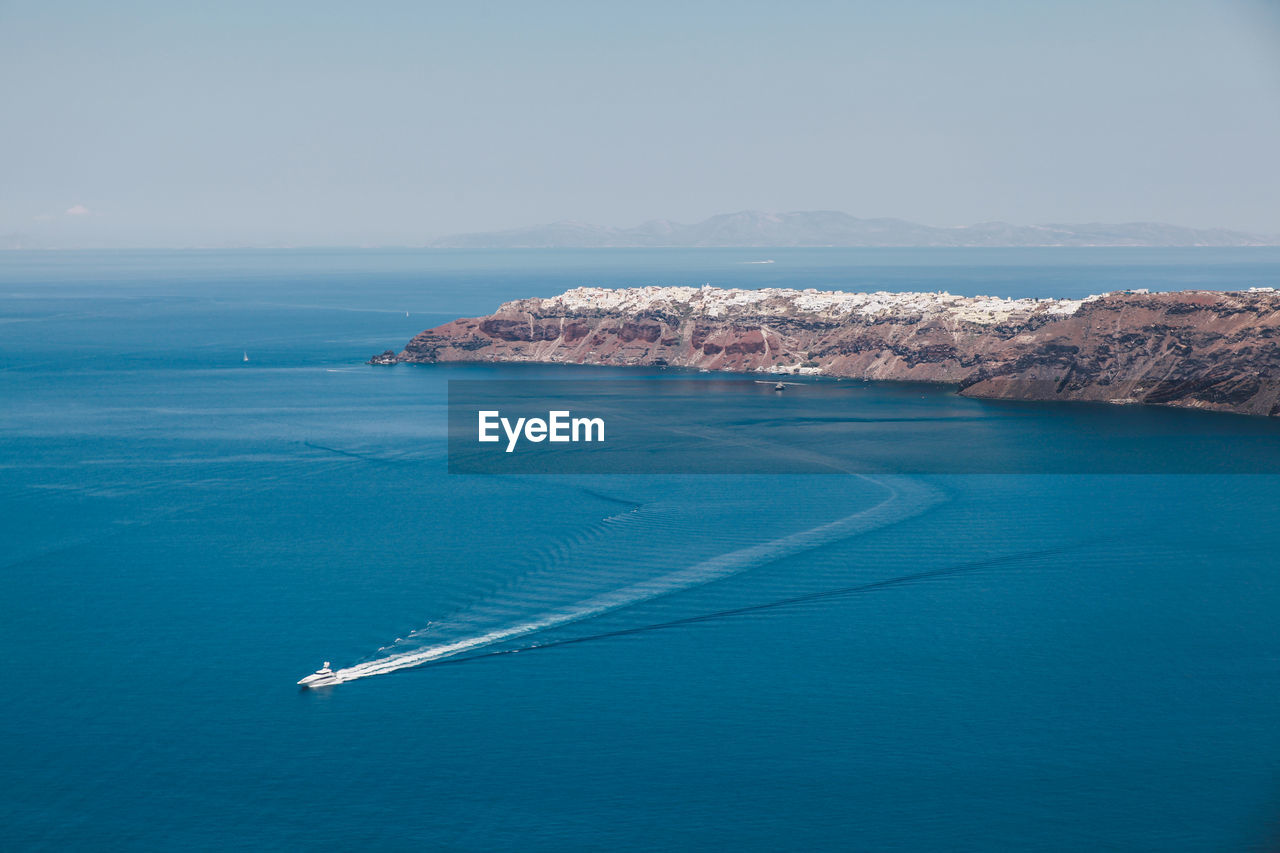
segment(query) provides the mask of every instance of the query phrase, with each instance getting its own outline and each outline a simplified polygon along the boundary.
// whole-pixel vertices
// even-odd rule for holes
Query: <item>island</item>
[[[893,218],[861,218],[839,211],[823,210],[772,212],[747,210],[717,215],[696,223],[687,224],[661,219],[623,228],[575,222],[561,222],[496,232],[451,235],[431,242],[433,248],[514,248],[745,247],[768,248],[791,247],[952,247],[1249,246],[1280,245],[1280,235],[1251,234],[1217,228],[1200,229],[1154,222],[1019,225],[1005,222],[986,222],[964,226],[934,226]]]
[[[1268,287],[1243,291],[1115,292],[1078,299],[1013,299],[940,293],[850,292],[786,289],[726,289],[709,287],[575,288],[550,298],[528,298],[505,303],[489,316],[458,319],[418,334],[400,352],[377,355],[372,363],[526,362],[683,368],[954,384],[965,395],[986,398],[1151,404],[1280,417],[1280,292]]]

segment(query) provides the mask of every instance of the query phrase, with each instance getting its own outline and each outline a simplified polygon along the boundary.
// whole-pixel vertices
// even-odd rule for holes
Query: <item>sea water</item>
[[[1073,297],[1121,288],[1235,288],[1280,285],[1280,251],[1264,250],[772,250],[565,252],[259,251],[0,253],[0,654],[0,825],[6,849],[663,849],[989,849],[1272,850],[1280,840],[1279,479],[1260,475],[973,474],[480,476],[446,473],[446,386],[450,379],[564,378],[574,370],[550,367],[363,365],[365,359],[449,318],[490,312],[500,301],[585,285],[785,286]],[[1153,434],[1235,435],[1241,418],[1149,409]],[[963,401],[1009,429],[1066,428],[1061,408]],[[332,689],[299,692],[294,682],[327,659],[352,679]],[[923,389],[911,402],[922,419],[955,413],[947,389]],[[912,444],[913,458],[951,458],[945,425]],[[860,388],[865,405],[901,405],[901,386]],[[595,371],[596,379],[674,380],[661,371]]]

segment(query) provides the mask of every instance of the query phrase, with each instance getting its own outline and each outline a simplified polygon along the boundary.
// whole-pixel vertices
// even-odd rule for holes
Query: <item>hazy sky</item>
[[[893,216],[940,225],[999,219],[1020,223],[1149,220],[1280,233],[1280,11],[1275,0],[1012,2],[604,2],[253,2],[175,3],[0,0],[0,233],[44,245],[417,244],[437,235],[570,219],[623,226],[658,217],[689,221],[732,210],[838,209],[860,216]]]

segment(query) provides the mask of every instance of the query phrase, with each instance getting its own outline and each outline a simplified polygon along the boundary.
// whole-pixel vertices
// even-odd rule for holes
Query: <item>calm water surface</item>
[[[576,285],[695,284],[937,290],[1017,296],[1074,296],[1122,288],[1280,286],[1280,252],[1273,250],[717,250],[580,252],[206,252],[0,253],[0,654],[0,820],[6,849],[529,849],[1272,850],[1280,846],[1280,598],[1280,480],[1272,476],[1101,475],[480,477],[445,473],[445,387],[450,378],[564,377],[556,368],[364,367],[363,360],[432,324]],[[397,668],[422,650],[576,610],[585,614],[471,649],[461,661]],[[327,691],[299,692],[293,682],[326,660],[374,674]],[[1215,431],[1214,421],[1168,411],[1157,429]],[[934,389],[913,405],[944,414],[955,399]],[[941,430],[917,455],[952,453]],[[900,392],[869,386],[868,406]],[[1054,418],[1050,407],[1016,417]]]

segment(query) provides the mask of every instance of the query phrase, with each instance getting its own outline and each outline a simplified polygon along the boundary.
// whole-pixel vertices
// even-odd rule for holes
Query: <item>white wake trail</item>
[[[334,678],[342,682],[393,672],[452,657],[498,643],[594,617],[657,597],[725,578],[757,566],[918,515],[942,500],[942,494],[917,480],[876,478],[875,482],[890,490],[890,495],[879,504],[825,524],[710,558],[687,567],[590,597],[568,606],[548,611],[535,617],[473,636],[424,648],[398,653],[337,670]]]

